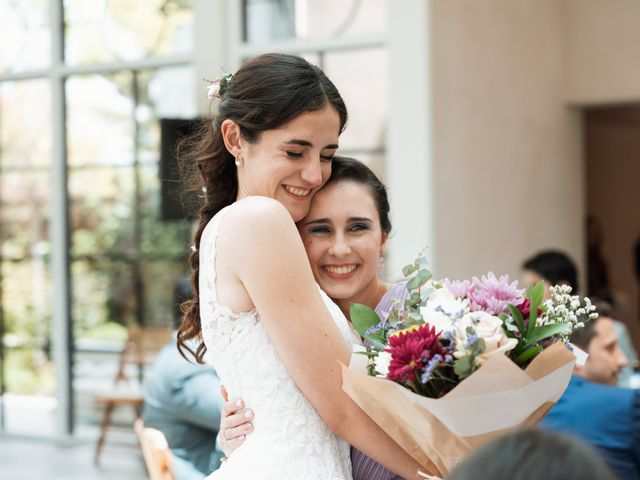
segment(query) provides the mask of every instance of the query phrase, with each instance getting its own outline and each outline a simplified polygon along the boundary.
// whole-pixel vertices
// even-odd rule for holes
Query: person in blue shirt
[[[219,467],[222,453],[215,448],[223,401],[220,392],[220,381],[213,366],[191,363],[183,358],[177,347],[177,341],[174,337],[164,347],[155,359],[151,374],[145,386],[143,420],[146,426],[160,430],[166,437],[172,452],[175,480],[200,480]],[[174,304],[178,305],[191,296],[188,281],[181,279],[176,282],[174,293]],[[176,309],[174,317],[177,326],[181,317],[180,309]]]
[[[614,322],[606,311],[599,311],[600,316],[572,335],[571,342],[589,355],[584,365],[575,367],[574,374],[566,391],[557,403],[542,421],[540,427],[578,437],[596,448],[620,480],[631,480],[640,479],[640,391],[616,386],[619,374],[628,362],[618,343]]]

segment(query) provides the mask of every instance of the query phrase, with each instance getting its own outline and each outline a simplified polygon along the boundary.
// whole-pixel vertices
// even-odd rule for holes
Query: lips
[[[309,196],[312,190],[288,185],[283,185],[283,188],[290,194],[295,197],[301,198],[305,198]]]

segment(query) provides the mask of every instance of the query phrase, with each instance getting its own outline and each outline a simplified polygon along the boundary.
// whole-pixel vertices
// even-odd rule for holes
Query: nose
[[[300,175],[302,180],[314,188],[322,185],[323,180],[322,175],[322,171],[320,158],[316,159],[310,159],[304,167]]]
[[[339,258],[347,255],[351,253],[351,249],[343,234],[339,233],[334,236],[334,241],[331,246],[329,250],[329,254]]]
[[[628,366],[629,362],[628,359],[622,349],[618,348],[618,366],[620,370],[621,370]]]

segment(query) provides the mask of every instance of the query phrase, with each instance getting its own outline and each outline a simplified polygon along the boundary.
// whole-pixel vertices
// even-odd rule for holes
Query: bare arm
[[[232,217],[219,234],[218,249],[232,254],[224,256],[233,261],[226,266],[233,269],[258,311],[269,336],[293,380],[332,431],[397,474],[409,479],[417,478],[416,474],[420,466],[365,414],[342,390],[341,363],[348,365],[351,353],[319,295],[301,239],[290,216],[283,206],[272,200],[254,198],[243,202],[242,210]]]

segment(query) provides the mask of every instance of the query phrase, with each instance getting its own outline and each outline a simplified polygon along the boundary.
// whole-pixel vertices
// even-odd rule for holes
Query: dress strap
[[[200,251],[200,262],[206,262],[206,266],[200,265],[200,292],[206,291],[209,292],[210,298],[217,306],[219,305],[216,287],[216,270],[215,266],[216,258],[216,246],[220,223],[228,211],[229,206],[222,209],[214,216],[206,227],[201,238]]]

